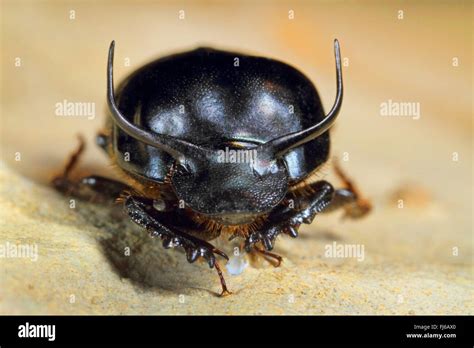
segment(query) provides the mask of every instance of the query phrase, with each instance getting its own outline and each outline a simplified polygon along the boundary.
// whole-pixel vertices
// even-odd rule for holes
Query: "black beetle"
[[[190,263],[202,256],[219,274],[223,295],[229,293],[215,254],[228,259],[227,255],[207,242],[226,232],[230,238],[242,237],[246,251],[255,251],[276,259],[278,266],[282,257],[270,252],[277,236],[282,232],[294,238],[301,223],[311,223],[317,213],[344,208],[348,217],[359,218],[370,210],[370,203],[362,198],[350,180],[336,167],[337,172],[345,183],[345,188],[335,189],[326,181],[309,182],[305,180],[328,160],[330,143],[329,129],[334,123],[342,105],[343,87],[339,42],[334,40],[337,78],[337,95],[334,105],[326,116],[315,87],[301,72],[286,64],[275,60],[206,48],[202,48],[158,59],[131,74],[122,84],[118,93],[114,94],[113,77],[114,41],[110,46],[107,71],[107,99],[111,114],[104,132],[98,135],[97,142],[110,156],[126,176],[128,184],[97,176],[90,176],[78,181],[70,180],[69,175],[84,147],[83,140],[79,149],[71,158],[62,174],[52,181],[58,190],[83,198],[102,196],[119,198],[131,220],[162,240],[164,248],[183,247]]]

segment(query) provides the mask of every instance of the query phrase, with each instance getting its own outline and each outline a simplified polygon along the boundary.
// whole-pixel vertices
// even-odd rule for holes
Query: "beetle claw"
[[[213,253],[210,253],[207,259],[208,260],[208,264],[210,268],[213,268],[216,262],[216,259]]]
[[[267,236],[264,236],[262,239],[263,244],[265,247],[265,249],[269,251],[273,249],[273,242],[271,238]]]
[[[216,248],[215,247],[212,251],[212,252],[221,256],[227,260],[228,261],[229,261],[229,257],[222,251]]]
[[[287,229],[287,233],[290,237],[295,238],[298,236],[298,231],[296,226],[291,226],[290,224]]]
[[[233,294],[232,292],[227,289],[223,289],[219,296],[220,297],[225,297],[230,295]]]
[[[284,229],[279,225],[275,225],[261,231],[254,232],[249,236],[245,242],[245,248],[248,253],[254,244],[261,242],[267,251],[272,250],[274,246],[274,242],[276,238]]]
[[[172,248],[173,246],[173,242],[171,237],[166,237],[168,236],[164,237],[163,236],[162,242],[162,246],[166,249]]]
[[[191,263],[195,262],[199,256],[199,253],[197,249],[193,249],[189,248],[186,250],[186,254],[187,260],[190,264]]]

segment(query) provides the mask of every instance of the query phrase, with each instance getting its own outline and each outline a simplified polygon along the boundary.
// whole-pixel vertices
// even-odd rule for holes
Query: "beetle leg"
[[[88,200],[96,202],[112,202],[119,197],[122,191],[131,188],[127,185],[115,180],[100,176],[87,176],[77,181],[70,178],[70,174],[77,164],[85,148],[85,143],[83,137],[79,135],[79,145],[77,149],[70,157],[61,175],[57,176],[52,180],[52,184],[55,188],[57,190],[68,196],[73,196],[84,200]]]
[[[360,218],[364,216],[369,213],[372,207],[369,201],[365,199],[359,197],[355,192],[348,189],[339,189],[335,191],[334,197],[331,203],[327,207],[324,211],[324,213],[328,213],[343,208],[345,211],[344,218],[350,218],[355,219]]]
[[[336,189],[331,200],[320,212],[325,214],[342,208],[346,211],[344,217],[355,219],[362,217],[369,213],[372,208],[369,200],[362,197],[357,187],[342,170],[338,163],[334,161],[334,166],[336,174],[343,182],[344,188]],[[318,186],[320,182],[316,182],[307,186],[312,191],[317,193],[319,189]],[[302,195],[297,203],[304,206],[307,199]],[[309,220],[311,222],[315,214],[307,218],[305,215],[305,220]]]
[[[222,291],[220,295],[222,297],[227,296],[232,294],[232,292],[228,290],[226,283],[224,278],[220,267],[218,262],[216,261],[214,265],[215,268],[218,274],[222,288]]]
[[[314,192],[311,197],[298,197],[299,201],[295,203],[298,208],[296,210],[287,205],[281,205],[276,208],[270,213],[264,226],[260,229],[251,233],[245,242],[246,251],[250,251],[251,247],[256,243],[261,242],[267,251],[272,250],[276,237],[281,233],[287,234],[294,238],[298,237],[298,228],[303,223],[310,224],[316,215],[324,210],[331,202],[334,196],[334,190],[331,184],[325,181],[318,181],[310,185]]]
[[[355,219],[362,217],[369,213],[372,208],[370,201],[362,197],[359,190],[352,180],[345,174],[337,161],[334,161],[334,167],[336,174],[341,180],[346,188],[336,190],[334,198],[330,205],[326,208],[324,212],[330,212],[343,207],[345,211],[344,217]]]
[[[283,259],[281,256],[271,252],[265,250],[258,247],[259,246],[254,245],[254,249],[259,253],[263,255],[271,258],[275,260],[275,263],[271,262],[272,263],[274,267],[278,267],[280,266]],[[268,261],[270,262],[271,261],[267,260]]]
[[[362,197],[354,183],[350,180],[336,163],[335,167],[336,173],[347,187],[335,190],[331,184],[325,181],[317,181],[307,186],[312,193],[309,197],[302,195],[296,197],[295,205],[296,209],[291,208],[287,205],[281,205],[274,209],[269,215],[266,224],[259,230],[252,233],[245,242],[245,247],[248,252],[255,243],[261,242],[266,250],[272,250],[275,239],[282,232],[296,238],[298,234],[297,230],[302,223],[310,224],[318,213],[327,213],[342,208],[346,211],[344,217],[356,219],[364,216],[371,210],[371,206],[370,202]],[[293,198],[287,197],[289,201]]]
[[[72,153],[65,167],[61,176],[66,178],[69,177],[70,172],[75,168],[81,156],[85,149],[85,141],[82,135],[79,134],[78,137],[79,144],[77,149]]]
[[[181,247],[185,249],[187,261],[191,263],[195,262],[200,256],[207,261],[210,268],[215,268],[219,276],[222,288],[221,297],[230,294],[228,290],[221,270],[216,260],[215,253],[229,260],[228,256],[223,252],[207,242],[182,231],[173,224],[181,218],[176,212],[164,212],[156,210],[153,206],[153,200],[148,198],[129,195],[124,202],[124,208],[131,220],[148,231],[152,237],[159,236],[162,240],[163,248]]]
[[[103,203],[108,202],[113,203],[120,195],[124,190],[130,189],[130,187],[122,183],[105,177],[93,175],[82,178],[78,181],[69,180],[68,178],[58,177],[54,178],[52,182],[55,188],[66,195],[76,197],[83,200],[87,200],[96,203]]]

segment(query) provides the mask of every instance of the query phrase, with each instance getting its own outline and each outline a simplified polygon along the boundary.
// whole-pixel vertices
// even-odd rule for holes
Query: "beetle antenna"
[[[131,122],[122,114],[117,105],[115,98],[113,78],[113,71],[114,51],[115,41],[112,41],[109,49],[107,73],[107,97],[108,105],[115,123],[119,127],[126,133],[134,138],[168,153],[182,162],[184,160],[184,156],[187,155],[191,158],[194,158],[207,150],[181,139],[169,135],[152,132],[149,132]]]
[[[291,133],[272,140],[260,146],[262,154],[267,154],[270,158],[280,157],[290,150],[316,138],[328,130],[334,123],[341,108],[343,96],[343,84],[340,49],[339,43],[336,38],[334,41],[334,50],[336,66],[337,84],[337,92],[334,104],[325,118],[320,122],[315,125],[303,130]]]

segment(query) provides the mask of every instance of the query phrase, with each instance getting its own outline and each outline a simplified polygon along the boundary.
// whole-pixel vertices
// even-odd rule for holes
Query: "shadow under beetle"
[[[242,238],[246,252],[254,251],[276,259],[278,266],[283,258],[270,252],[278,235],[283,233],[295,238],[302,223],[311,223],[316,214],[344,208],[346,217],[357,218],[370,212],[370,203],[361,197],[356,188],[336,165],[336,172],[346,185],[337,190],[327,181],[309,182],[305,180],[328,160],[330,143],[329,129],[334,123],[341,107],[343,95],[343,85],[339,42],[334,40],[337,80],[337,93],[334,105],[326,116],[315,87],[300,71],[280,61],[207,48],[202,48],[158,59],[134,72],[121,84],[118,93],[114,92],[113,73],[114,41],[110,45],[107,70],[107,99],[110,112],[105,129],[97,138],[98,145],[103,148],[126,177],[127,184],[99,176],[89,176],[77,181],[70,179],[70,174],[84,148],[84,141],[69,160],[62,174],[52,181],[59,191],[84,199],[118,199],[130,219],[153,235],[161,237],[164,248],[183,247],[190,263],[201,257],[219,274],[223,295],[229,294],[216,254],[228,260],[228,256],[208,242],[225,233],[230,238]],[[223,150],[230,152],[252,150],[252,161],[222,160]]]

